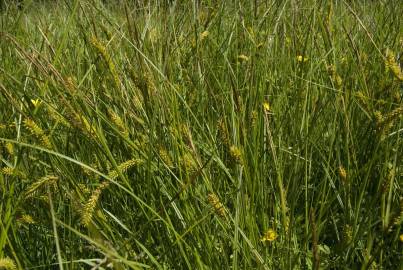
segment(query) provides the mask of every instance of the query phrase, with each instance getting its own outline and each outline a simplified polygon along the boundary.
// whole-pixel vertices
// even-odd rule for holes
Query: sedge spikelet
[[[127,136],[128,138],[129,132],[121,117],[115,112],[112,109],[108,108],[108,113],[113,123],[114,123],[126,138]]]
[[[403,81],[403,73],[399,65],[395,59],[394,52],[389,49],[387,49],[386,52],[386,58],[385,62],[386,70],[390,70],[392,73],[398,80]]]
[[[400,201],[400,210],[395,217],[393,221],[393,226],[397,227],[402,223],[403,217],[403,198],[401,198]]]
[[[395,121],[396,120],[402,116],[403,112],[403,106],[401,106],[386,114],[384,115],[383,116],[381,112],[377,111],[374,114],[374,116],[376,123],[377,128],[381,135],[385,134],[393,125]]]
[[[12,176],[14,175],[14,169],[10,167],[5,167],[1,169],[1,173],[5,175]]]
[[[12,143],[8,142],[6,142],[5,147],[10,156],[13,156],[14,154],[14,145]]]
[[[382,123],[380,124],[386,124],[391,123],[398,118],[403,115],[403,106],[400,106],[389,113],[385,115],[385,116]]]
[[[249,61],[249,57],[243,54],[239,55],[238,56],[238,60],[241,62],[245,62]]]
[[[222,119],[219,119],[218,124],[217,122],[218,132],[221,140],[224,144],[224,145],[228,147],[230,143],[229,134],[225,124],[224,119],[220,118]]]
[[[9,167],[5,167],[1,169],[0,172],[5,175],[12,176],[20,177],[24,179],[28,178],[27,177],[26,174],[20,171],[15,168]]]
[[[112,75],[115,85],[118,88],[120,88],[120,82],[118,74],[116,71],[116,68],[113,62],[111,57],[107,51],[104,45],[94,36],[92,36],[90,40],[91,43],[96,50],[101,56],[107,65],[107,66],[109,70]]]
[[[253,110],[251,114],[250,120],[251,126],[251,127],[255,127],[256,125],[257,120],[258,116],[258,112],[255,110]]]
[[[346,224],[343,229],[343,241],[347,244],[351,242],[352,241],[353,233],[352,227],[348,224]]]
[[[36,191],[42,187],[47,185],[52,186],[55,188],[58,180],[59,178],[56,176],[52,175],[48,175],[40,178],[29,186],[26,190],[25,193],[25,197],[28,198],[32,197],[32,195],[34,195]]]
[[[339,166],[338,171],[339,176],[342,181],[343,184],[346,184],[347,182],[347,173],[344,167],[343,166]]]
[[[9,270],[13,270],[17,269],[16,266],[16,265],[13,260],[7,257],[3,257],[5,258],[0,258],[0,269]]]
[[[200,41],[203,41],[205,39],[209,36],[209,31],[205,30],[207,31],[203,31],[200,35]]]
[[[48,137],[45,133],[42,128],[41,128],[31,119],[25,119],[24,122],[25,126],[42,142],[45,147],[50,148],[51,148],[51,143]]]
[[[25,214],[22,215],[22,216],[17,219],[17,221],[21,224],[35,224],[36,222],[31,215]]]
[[[334,84],[337,88],[340,88],[342,85],[342,79],[338,73],[337,74],[336,67],[333,65],[327,66],[328,72]]]
[[[78,187],[80,190],[84,195],[88,195],[90,193],[90,189],[84,184],[80,183],[79,182]]]
[[[77,113],[75,113],[75,118],[78,124],[79,123],[81,123],[81,125],[79,124],[78,125],[88,134],[93,137],[95,136],[96,132],[96,126],[89,121],[84,115],[81,115]]]
[[[238,164],[243,164],[242,159],[242,153],[241,151],[237,146],[233,145],[230,148],[230,155],[232,159],[233,160]]]
[[[180,162],[182,168],[184,172],[185,172],[189,175],[195,172],[196,172],[197,168],[198,168],[196,163],[193,157],[190,153],[186,153],[181,157]]]
[[[81,221],[83,225],[87,227],[91,223],[94,212],[98,202],[101,194],[103,190],[109,186],[109,182],[104,182],[99,185],[91,195],[87,202],[84,204],[82,209],[81,210]]]
[[[173,168],[174,166],[171,158],[168,152],[165,148],[161,147],[159,149],[159,154],[161,159],[169,168]]]
[[[225,217],[226,211],[224,206],[220,201],[217,195],[213,193],[210,193],[208,196],[208,201],[209,203],[214,209],[217,214],[222,217]]]
[[[108,173],[108,177],[114,180],[119,176],[119,171],[122,173],[126,172],[126,171],[135,166],[142,164],[144,161],[140,159],[136,159],[136,158],[124,162],[118,165],[117,169],[112,171]]]

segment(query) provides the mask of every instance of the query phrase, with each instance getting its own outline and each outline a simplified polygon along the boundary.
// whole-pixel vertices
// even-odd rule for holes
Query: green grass
[[[401,59],[403,48],[401,1],[226,1],[178,1],[171,3],[152,1],[134,5],[129,1],[106,4],[97,0],[45,2],[27,1],[21,11],[10,3],[0,14],[0,269],[108,269],[315,269],[402,269],[403,219],[402,99],[403,93]]]

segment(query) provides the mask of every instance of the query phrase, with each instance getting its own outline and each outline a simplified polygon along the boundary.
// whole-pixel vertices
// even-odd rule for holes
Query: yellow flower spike
[[[297,56],[297,61],[300,62],[307,62],[309,59],[310,58],[300,55]]]
[[[33,107],[38,107],[40,105],[41,101],[38,99],[31,99],[31,103],[35,106]]]
[[[278,236],[275,230],[271,229],[268,229],[260,240],[262,241],[260,242],[272,242],[277,239]]]

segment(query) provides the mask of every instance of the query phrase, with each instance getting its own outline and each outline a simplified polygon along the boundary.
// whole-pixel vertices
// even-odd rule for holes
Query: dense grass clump
[[[402,148],[403,81],[402,62],[403,43],[401,14],[403,5],[401,1],[132,1],[84,1],[27,1],[18,7],[7,0],[1,9],[0,24],[0,269],[196,269],[401,269],[403,237]]]

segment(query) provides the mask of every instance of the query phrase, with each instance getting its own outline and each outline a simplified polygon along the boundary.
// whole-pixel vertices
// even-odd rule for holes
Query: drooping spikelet
[[[7,257],[3,257],[5,258],[0,258],[0,269],[9,270],[13,270],[17,269],[16,266],[16,265],[13,260]]]
[[[101,194],[103,190],[109,186],[109,182],[104,182],[99,185],[91,195],[87,202],[84,204],[82,209],[81,210],[81,221],[83,225],[87,227],[91,222],[92,220],[93,215]]]
[[[91,43],[96,50],[101,56],[107,65],[109,70],[112,75],[115,85],[118,88],[120,88],[120,82],[118,74],[116,71],[115,65],[112,60],[104,45],[94,36],[92,36],[90,40]]]
[[[45,133],[42,128],[37,125],[32,119],[27,118],[24,121],[25,126],[42,142],[45,147],[50,148],[51,148],[51,143],[48,137]]]
[[[59,178],[57,176],[51,175],[47,175],[45,176],[40,178],[29,186],[26,190],[25,193],[25,198],[29,198],[33,196],[37,190],[38,190],[42,187],[47,186],[51,186],[55,188],[58,186],[56,185]]]
[[[133,167],[141,164],[145,162],[144,161],[140,159],[135,158],[124,162],[119,165],[118,166],[116,170],[113,170],[108,173],[109,178],[113,179],[112,180],[116,179],[119,175],[119,171],[123,173]]]
[[[222,217],[225,217],[226,211],[225,207],[224,206],[220,201],[217,195],[213,193],[210,193],[208,196],[208,201],[209,203],[214,209],[217,214]]]

